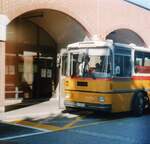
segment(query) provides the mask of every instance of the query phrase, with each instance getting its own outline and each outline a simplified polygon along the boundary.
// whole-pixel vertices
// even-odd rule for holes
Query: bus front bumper
[[[77,108],[89,109],[98,110],[107,111],[111,111],[112,107],[112,105],[110,104],[95,104],[87,103],[77,102],[65,101],[64,104],[66,107]]]

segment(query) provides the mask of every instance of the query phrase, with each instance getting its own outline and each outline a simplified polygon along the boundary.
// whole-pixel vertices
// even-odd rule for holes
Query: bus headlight
[[[68,99],[69,99],[71,95],[69,94],[70,93],[66,94],[65,98]]]
[[[100,96],[99,99],[100,102],[104,102],[105,100],[106,99],[102,96]]]

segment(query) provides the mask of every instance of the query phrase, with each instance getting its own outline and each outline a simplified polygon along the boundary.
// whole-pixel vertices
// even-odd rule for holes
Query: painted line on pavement
[[[36,128],[40,130],[46,130],[50,132],[61,131],[75,128],[79,128],[83,127],[92,126],[99,124],[108,124],[119,120],[117,119],[107,121],[109,120],[106,120],[93,122],[86,124],[87,123],[79,125],[74,125],[85,118],[87,116],[80,116],[76,118],[76,119],[62,127],[59,127],[54,125],[44,124],[36,122],[24,121],[20,121],[16,123],[22,125],[26,126],[30,126],[28,127],[33,128],[37,129]]]
[[[39,123],[35,122],[25,121],[26,120],[20,121],[16,121],[16,124],[23,125],[31,128],[33,128],[31,127],[36,128],[40,130],[45,130],[45,129],[50,131],[54,131],[52,132],[56,131],[60,131],[68,129],[77,127],[78,126],[74,126],[74,125],[83,119],[90,114],[92,113],[88,113],[87,115],[75,117],[77,118],[74,120],[62,127],[60,127],[52,125]]]
[[[81,116],[76,117],[76,119],[69,123],[64,126],[63,129],[67,129],[72,127],[77,123],[85,118],[93,112],[86,112],[86,115],[85,112],[80,112],[80,114]],[[83,114],[85,115],[82,115]]]
[[[18,121],[16,122],[5,123],[8,124],[21,127],[32,129],[42,131],[48,132],[50,130],[42,129],[40,128],[27,125],[20,124],[20,120],[19,122]]]
[[[34,132],[36,133],[25,134],[21,135],[13,136],[8,137],[0,138],[0,141],[9,140],[18,138],[22,138],[31,136],[35,136],[36,135],[50,133],[48,132]]]
[[[93,126],[99,124],[107,124],[111,122],[109,121],[100,121],[98,122],[97,122],[85,124],[80,125],[76,126],[72,126],[68,128],[63,129],[65,130],[69,129],[80,128],[89,126]]]
[[[21,121],[17,122],[17,124],[31,127],[32,128],[37,128],[41,130],[48,130],[49,132],[53,131],[57,131],[61,129],[62,128],[57,126],[51,125],[43,124],[35,122],[25,121]]]
[[[75,128],[79,128],[84,127],[91,126],[99,124],[107,124],[111,122],[109,121],[103,121],[97,122],[86,124],[84,124],[76,126],[71,125],[76,123],[74,122],[78,122],[79,119],[75,119],[77,120],[73,122],[69,125],[62,127],[57,127],[52,125],[42,124],[37,123],[33,122],[31,122],[25,121],[19,123],[23,125],[28,125],[26,126],[30,125],[30,127],[39,128],[43,130],[49,130],[49,132],[51,132],[62,131],[71,129]]]
[[[77,123],[82,119],[85,117],[77,117],[76,119],[69,123],[64,126],[63,129],[67,129],[71,127]]]

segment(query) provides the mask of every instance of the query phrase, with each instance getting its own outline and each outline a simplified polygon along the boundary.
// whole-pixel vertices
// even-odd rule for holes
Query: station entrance
[[[6,85],[5,89],[6,99],[13,100],[17,100],[24,99],[22,100],[33,99],[31,100],[36,99],[34,100],[41,99],[41,100],[48,99],[52,97],[55,91],[56,79],[57,74],[56,61],[56,55],[48,53],[46,55],[42,50],[40,53],[35,51],[27,51],[26,49],[22,51],[18,52],[14,51],[15,52],[10,52],[9,49],[6,53],[6,78],[5,76],[6,81]],[[10,44],[6,45],[8,46],[7,48],[9,48]]]
[[[62,73],[60,70],[60,64],[57,63],[57,59],[61,52],[61,49],[71,43],[78,41],[82,41],[88,38],[89,34],[83,27],[83,26],[74,19],[66,14],[56,11],[52,10],[48,10],[42,9],[28,12],[20,16],[15,19],[8,25],[7,32],[6,55],[6,62],[5,79],[5,92],[6,100],[33,100],[37,101],[42,99],[45,100],[49,99],[53,97],[61,97],[62,93],[61,87]]]
[[[52,74],[53,70],[54,72],[54,67],[53,62],[54,64],[53,60],[54,61],[52,57],[40,57],[38,58],[34,58],[34,66],[36,66],[36,70],[34,74],[33,75],[32,93],[32,97],[36,99],[39,98],[51,98],[53,93],[55,89],[54,88],[54,80]]]

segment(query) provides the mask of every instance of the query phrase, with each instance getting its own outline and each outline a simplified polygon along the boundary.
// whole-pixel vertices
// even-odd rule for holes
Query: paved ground
[[[90,111],[75,111],[70,114],[65,112],[60,114],[55,117],[49,117],[42,119],[34,120],[36,119],[28,119],[16,122],[12,125],[2,124],[0,126],[0,131],[2,127],[2,130],[0,136],[0,140],[7,140],[7,142],[11,142],[19,144],[86,144],[127,144],[125,143],[132,144],[150,144],[150,114],[148,113],[141,117],[133,117],[130,115],[125,113],[121,114],[114,115],[110,114],[94,113]],[[19,127],[23,125],[25,127]]]
[[[34,129],[27,127],[17,125],[5,123],[0,123],[0,139],[2,140],[3,139],[7,139],[9,136],[9,138],[14,137],[18,135],[24,135],[34,133],[40,132],[40,130],[36,129]]]
[[[19,109],[14,109],[10,111],[4,112],[6,113],[1,113],[0,116],[0,121],[6,121],[4,122],[8,121],[7,122],[26,119],[28,118],[29,119],[44,118],[48,116],[53,117],[54,117],[59,114],[60,114],[62,109],[60,109],[59,102],[59,100],[55,98],[53,98],[48,101],[35,104],[31,105],[27,103],[25,104],[30,106],[20,108],[20,104],[19,106]]]

